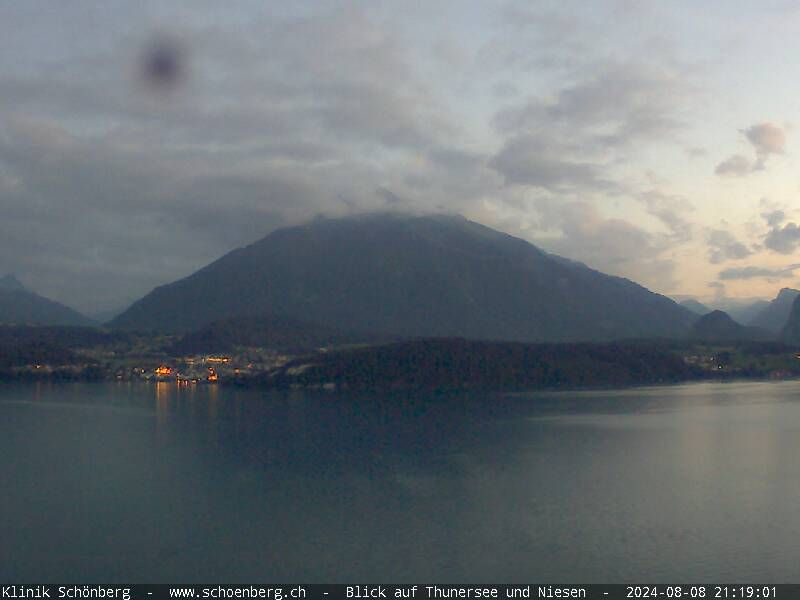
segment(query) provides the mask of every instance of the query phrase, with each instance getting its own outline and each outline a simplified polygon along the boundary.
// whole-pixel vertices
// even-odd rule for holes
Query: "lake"
[[[0,579],[4,582],[202,582],[207,583],[330,582],[546,582],[797,582],[800,531],[800,382],[745,383],[683,385],[609,391],[495,395],[409,395],[348,397],[340,394],[270,393],[211,386],[179,388],[171,384],[0,384]]]

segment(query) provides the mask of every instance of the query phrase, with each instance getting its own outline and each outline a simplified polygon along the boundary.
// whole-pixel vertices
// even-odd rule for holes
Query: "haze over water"
[[[12,582],[625,582],[789,582],[797,579],[796,560],[800,546],[800,435],[800,382],[703,384],[614,391],[492,396],[473,395],[368,397],[301,393],[281,395],[206,386],[181,390],[169,384],[1,385],[0,399],[0,580]]]

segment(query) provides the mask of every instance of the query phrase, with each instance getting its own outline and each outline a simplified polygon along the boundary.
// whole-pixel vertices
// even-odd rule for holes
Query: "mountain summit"
[[[782,288],[774,299],[748,323],[749,325],[766,329],[775,333],[780,333],[788,321],[792,309],[793,303],[800,293],[800,291],[790,288]]]
[[[702,316],[708,314],[713,311],[705,305],[694,299],[689,298],[680,302],[679,301],[679,305],[698,315]]]
[[[43,297],[29,290],[13,275],[6,275],[0,279],[0,324],[31,325],[49,325],[82,326],[93,324],[90,320],[77,312],[59,303]]]
[[[480,339],[535,341],[603,340],[647,336],[680,336],[687,332],[694,315],[671,300],[623,278],[608,276],[577,263],[547,253],[525,241],[457,216],[413,216],[393,214],[373,214],[335,219],[317,219],[305,225],[279,229],[254,244],[233,251],[186,278],[152,291],[111,322],[112,327],[177,331],[195,329],[219,319],[250,315],[285,315],[345,331],[357,331],[406,336],[457,336]]]
[[[0,279],[0,291],[22,291],[26,289],[21,282],[12,274],[8,274]]]
[[[781,339],[786,343],[795,345],[800,344],[800,295],[793,300],[787,320],[781,332]]]
[[[743,341],[747,340],[760,341],[771,340],[774,336],[769,331],[752,327],[746,327],[736,322],[725,312],[718,310],[714,310],[700,317],[692,326],[689,337],[693,339],[708,341]]]

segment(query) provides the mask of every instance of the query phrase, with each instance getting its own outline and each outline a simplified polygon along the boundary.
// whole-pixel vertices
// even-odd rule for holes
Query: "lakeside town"
[[[157,354],[146,356],[120,356],[115,352],[102,349],[85,349],[74,352],[67,361],[59,360],[47,362],[38,360],[5,368],[4,372],[12,379],[40,378],[91,380],[162,382],[173,382],[181,385],[198,384],[211,384],[271,372],[286,365],[294,357],[263,349],[249,349],[245,352],[233,354],[203,354],[173,357],[168,357]]]
[[[202,351],[208,343],[185,345],[176,336],[132,334],[63,328],[3,328],[4,336],[26,339],[14,342],[13,353],[0,357],[0,380],[111,381],[169,382],[182,386],[224,384],[315,389],[444,388],[539,389],[663,383],[695,380],[744,378],[774,380],[800,377],[800,355],[796,348],[776,342],[715,342],[652,340],[588,344],[525,344],[510,342],[483,342],[460,339],[421,339],[378,343],[288,344],[269,346],[230,345],[225,351]]]

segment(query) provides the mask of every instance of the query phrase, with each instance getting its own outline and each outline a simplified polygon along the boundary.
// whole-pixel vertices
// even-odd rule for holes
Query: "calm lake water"
[[[496,396],[382,397],[266,393],[211,387],[181,390],[169,384],[0,385],[0,579],[4,582],[496,582],[797,582],[800,543],[800,382],[703,384],[615,391]]]

